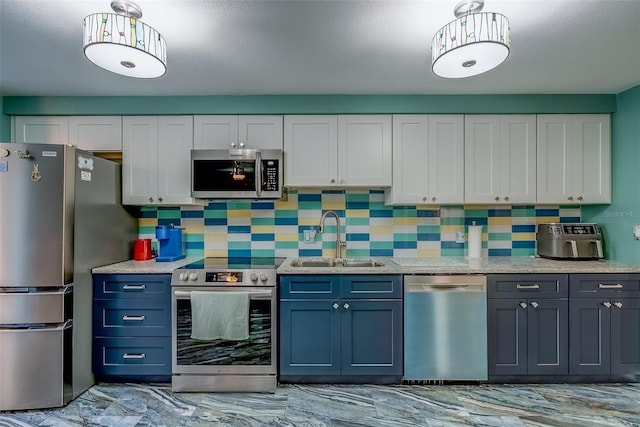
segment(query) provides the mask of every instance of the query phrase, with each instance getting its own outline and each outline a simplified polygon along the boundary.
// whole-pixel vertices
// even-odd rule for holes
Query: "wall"
[[[456,243],[456,232],[463,231],[474,221],[483,227],[483,254],[491,256],[527,256],[535,254],[535,224],[542,222],[580,221],[580,208],[573,206],[462,206],[432,207],[428,206],[392,207],[384,205],[384,194],[382,190],[289,190],[286,201],[252,201],[214,202],[205,207],[143,207],[140,228],[140,238],[155,238],[155,226],[172,224],[185,228],[188,255],[201,256],[331,256],[335,254],[336,229],[334,217],[327,218],[325,232],[318,235],[317,242],[303,242],[303,231],[318,228],[320,218],[324,210],[336,210],[341,218],[341,237],[347,241],[347,256],[462,256],[466,254],[466,243]]]
[[[592,206],[583,208],[583,220],[602,224],[605,240],[606,249],[605,258],[627,263],[640,263],[640,241],[634,240],[632,233],[634,224],[640,225],[640,170],[638,166],[640,161],[640,85],[617,95],[617,112],[612,117],[612,204],[607,206]]]
[[[10,116],[3,114],[0,110],[0,142],[11,142],[11,135]],[[4,97],[0,96],[0,105],[4,104],[3,103],[3,98]]]

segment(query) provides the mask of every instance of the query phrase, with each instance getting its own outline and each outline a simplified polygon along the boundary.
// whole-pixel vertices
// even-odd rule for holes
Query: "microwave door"
[[[256,194],[259,199],[262,195],[263,168],[262,161],[262,153],[259,151],[256,152],[255,169],[255,184]]]

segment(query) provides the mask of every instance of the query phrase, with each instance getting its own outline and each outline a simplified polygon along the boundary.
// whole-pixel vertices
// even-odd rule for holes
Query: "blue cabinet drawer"
[[[342,282],[341,293],[343,298],[358,299],[397,299],[402,298],[402,276],[398,275],[344,275],[340,277]]]
[[[101,300],[95,302],[93,314],[94,336],[98,337],[105,336],[124,336],[131,337],[135,336],[162,337],[171,336],[171,308],[170,301],[156,300]]]
[[[574,298],[601,298],[606,297],[619,298],[624,296],[631,297],[640,297],[640,274],[614,273],[609,274],[570,274],[570,296]]]
[[[165,299],[169,301],[171,294],[171,286],[170,288],[171,275],[167,274],[123,274],[109,275],[99,274],[93,276],[94,290],[94,299],[103,299],[134,298],[138,299],[145,298]]]
[[[569,293],[568,289],[569,277],[567,274],[492,274],[487,276],[487,288],[488,298],[567,298]]]
[[[341,293],[341,275],[294,275],[286,276],[280,276],[279,290],[281,299],[322,299],[339,298]]]
[[[152,376],[169,378],[171,374],[171,337],[161,338],[94,338],[94,372],[99,379],[107,376],[138,378],[146,376]]]

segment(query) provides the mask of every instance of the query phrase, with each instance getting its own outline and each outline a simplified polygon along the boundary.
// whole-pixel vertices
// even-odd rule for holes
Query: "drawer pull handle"
[[[132,354],[126,353],[121,357],[124,359],[143,359],[147,356],[143,353],[139,354]]]
[[[137,285],[132,285],[126,284],[121,288],[124,290],[144,290],[146,289],[146,285],[145,284]]]
[[[533,284],[527,285],[521,284],[517,284],[516,287],[518,289],[538,289],[541,287],[537,284]]]
[[[601,289],[621,289],[623,288],[623,284],[605,284],[601,283],[597,286]]]
[[[123,322],[124,321],[143,321],[145,320],[145,316],[144,315],[138,316],[130,316],[126,315],[122,317]]]

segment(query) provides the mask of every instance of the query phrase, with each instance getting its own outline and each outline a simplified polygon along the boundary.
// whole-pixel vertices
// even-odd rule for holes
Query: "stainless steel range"
[[[172,391],[182,392],[243,391],[274,392],[277,385],[277,359],[276,355],[277,335],[277,282],[276,269],[283,262],[284,258],[206,258],[174,271],[172,278]]]

